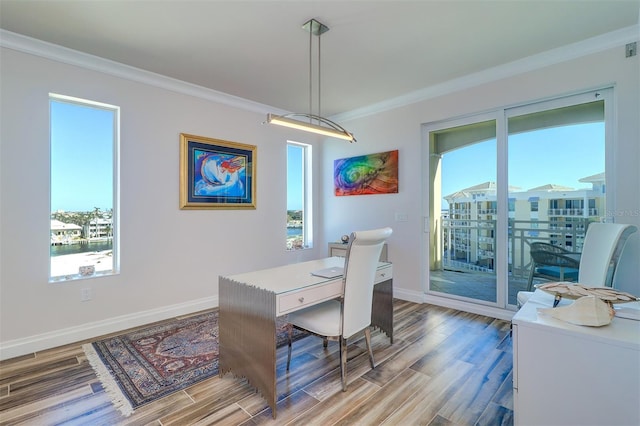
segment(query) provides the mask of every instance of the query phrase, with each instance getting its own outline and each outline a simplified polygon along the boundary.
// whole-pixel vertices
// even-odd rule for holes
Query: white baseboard
[[[476,314],[504,320],[510,321],[515,312],[509,311],[494,307],[480,305],[468,302],[438,296],[430,295],[420,292],[394,288],[394,297],[399,299],[421,304],[426,303]]]
[[[149,310],[121,316],[73,327],[4,342],[0,342],[0,360],[8,359],[27,354],[100,336],[178,316],[213,308],[218,306],[218,297],[215,296]]]
[[[474,303],[426,294],[422,292],[403,289],[398,288],[394,288],[394,298],[421,304],[426,303],[476,314],[504,320],[510,321],[515,312],[490,306],[479,305]]]
[[[403,289],[394,287],[393,292],[393,297],[399,299],[416,303],[424,303],[424,293],[420,292]]]
[[[427,303],[453,309],[503,320],[510,322],[515,312],[490,306],[486,306],[464,301],[426,294],[422,294],[422,303]]]
[[[31,353],[104,335],[174,317],[213,308],[218,306],[218,297],[215,296],[126,315],[69,328],[4,342],[0,342],[0,361]],[[472,313],[510,321],[515,312],[508,311],[490,306],[484,306],[458,300],[425,294],[421,292],[395,288],[393,297],[415,303],[427,303]]]

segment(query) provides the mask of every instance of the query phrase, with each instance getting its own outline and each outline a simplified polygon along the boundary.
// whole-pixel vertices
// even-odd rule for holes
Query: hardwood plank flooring
[[[338,345],[334,341],[325,349],[320,338],[310,336],[294,342],[291,369],[286,371],[287,347],[278,349],[277,360],[278,417],[274,420],[266,403],[246,382],[229,375],[212,378],[137,409],[130,417],[124,417],[114,408],[83,353],[80,342],[0,362],[0,425],[258,425],[267,424],[292,425],[513,425],[512,356],[509,322],[431,305],[394,300],[394,345],[382,332],[372,332],[372,339],[376,368],[371,370],[363,338],[349,344],[347,369],[348,391],[341,392]]]

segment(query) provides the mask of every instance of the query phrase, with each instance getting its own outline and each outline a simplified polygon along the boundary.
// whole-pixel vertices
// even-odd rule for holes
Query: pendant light
[[[312,18],[301,27],[309,32],[309,113],[292,113],[281,115],[267,114],[267,123],[274,124],[305,131],[346,140],[350,142],[356,142],[355,137],[341,126],[334,122],[321,116],[320,87],[321,89],[320,68],[321,47],[320,40],[320,36],[329,30],[327,26]],[[314,35],[318,37],[318,115],[312,113],[312,41]],[[305,121],[294,118],[296,117],[307,119]]]

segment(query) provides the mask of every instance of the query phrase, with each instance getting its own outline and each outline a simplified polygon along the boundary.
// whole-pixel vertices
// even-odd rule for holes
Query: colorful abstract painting
[[[335,196],[342,196],[398,193],[398,150],[334,160],[334,180]]]
[[[181,134],[181,144],[180,197],[182,209],[209,208],[255,208],[255,182],[256,150],[255,146],[207,138],[191,135]]]

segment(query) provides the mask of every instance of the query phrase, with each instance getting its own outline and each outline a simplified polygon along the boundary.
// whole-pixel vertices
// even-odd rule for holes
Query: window
[[[576,209],[580,210],[583,209],[584,204],[584,200],[580,199],[578,200],[574,199],[571,199],[566,201],[566,207],[569,209]]]
[[[50,94],[50,220],[50,280],[55,281],[76,279],[117,273],[119,269],[118,254],[118,155],[119,133],[119,107],[54,94]]]
[[[312,220],[311,163],[311,154],[312,146],[294,142],[287,142],[287,229],[286,246],[287,250],[297,250],[312,247]]]

